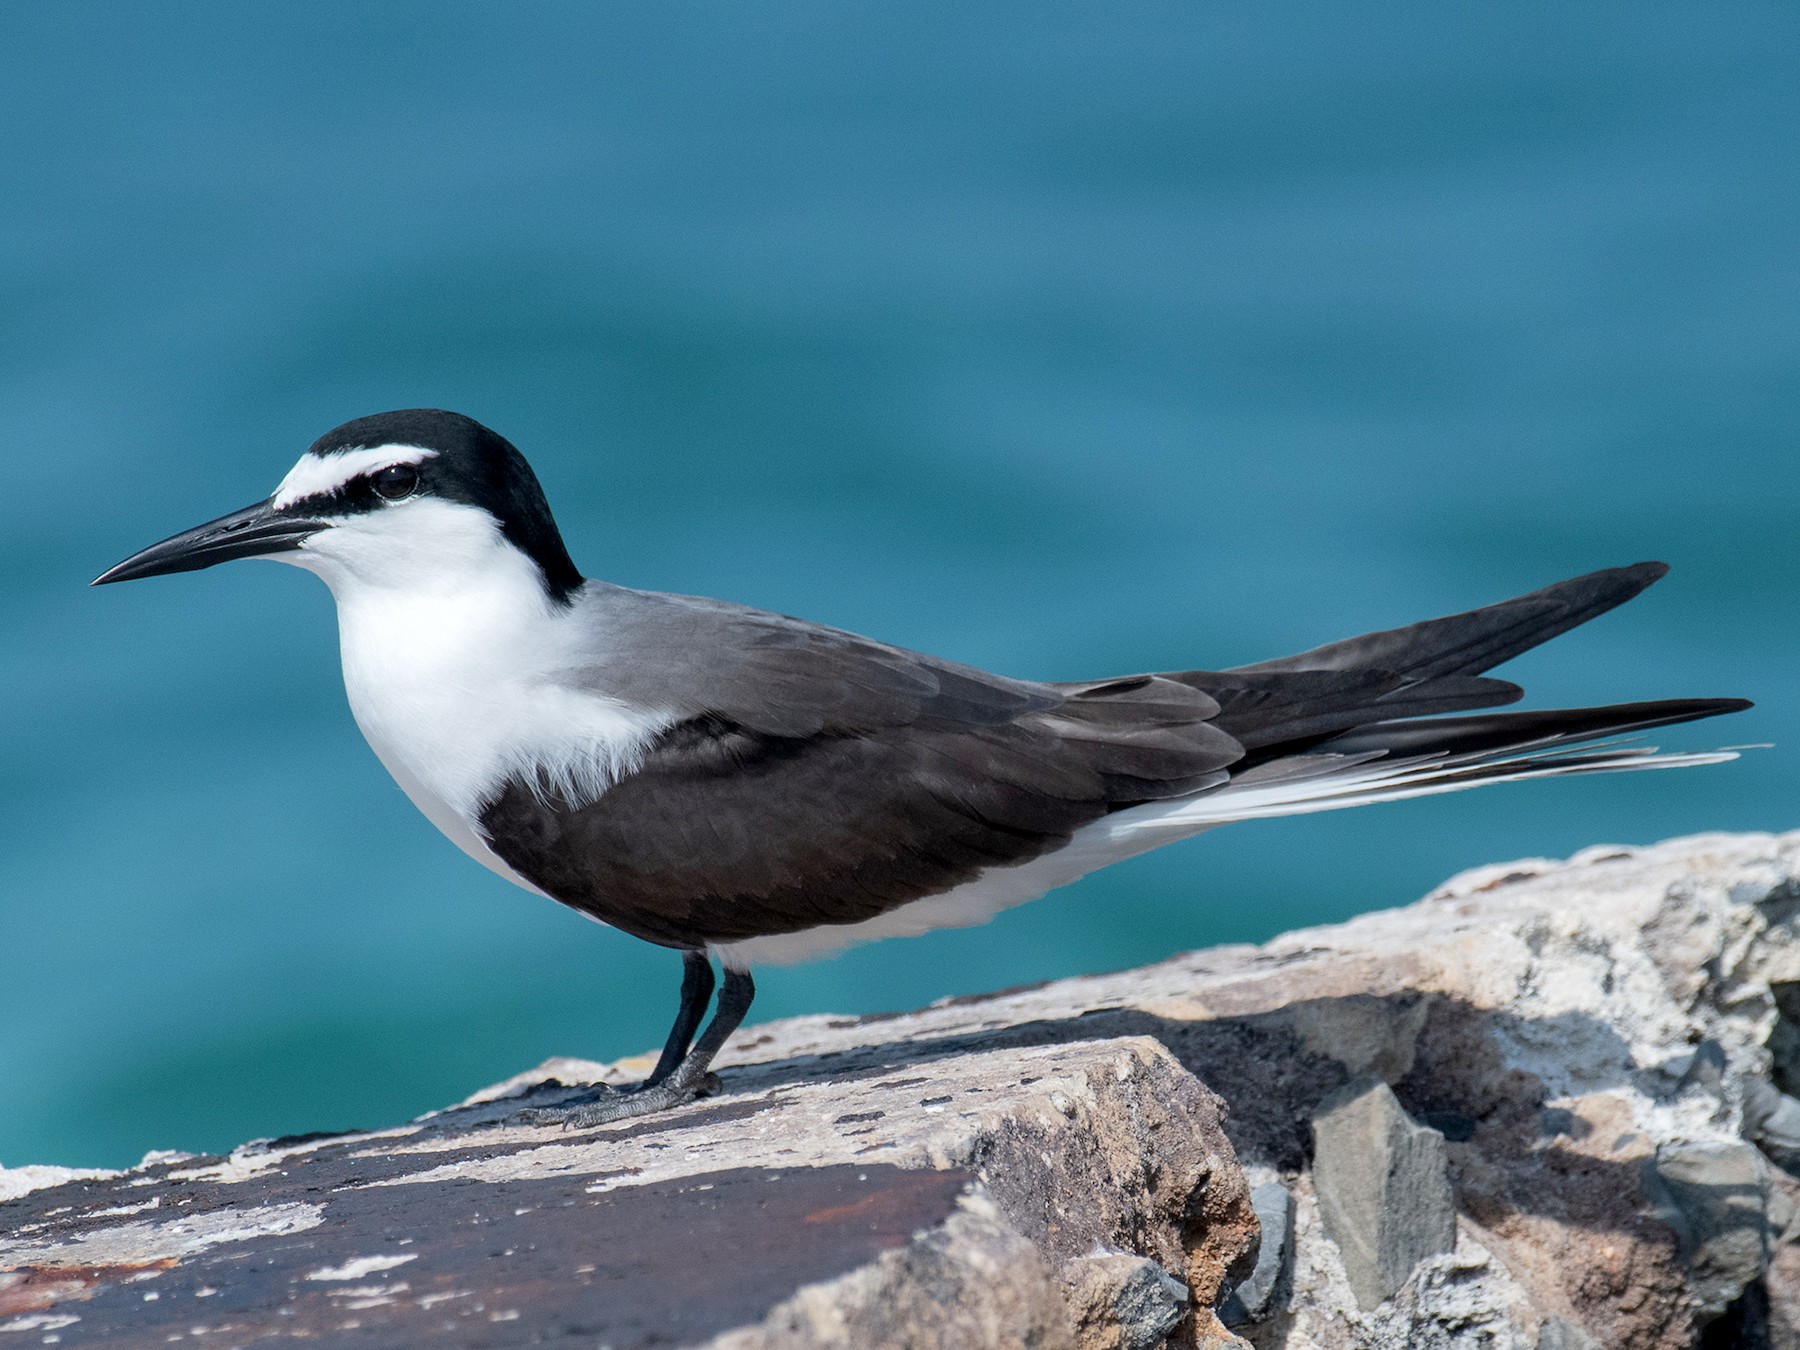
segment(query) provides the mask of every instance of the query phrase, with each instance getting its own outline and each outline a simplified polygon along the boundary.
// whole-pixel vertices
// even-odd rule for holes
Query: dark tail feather
[[[1519,751],[1619,735],[1741,711],[1754,705],[1742,699],[1688,699],[1644,702],[1599,707],[1511,712],[1370,723],[1308,748],[1315,753],[1353,755],[1379,751],[1390,758],[1479,756],[1497,751]]]
[[[1207,693],[1220,706],[1213,723],[1236,739],[1256,759],[1268,747],[1322,739],[1366,724],[1444,713],[1462,713],[1517,701],[1524,693],[1516,684],[1485,677],[1453,677],[1416,681],[1384,671],[1187,671],[1164,676]]]
[[[1343,640],[1296,655],[1237,668],[1233,673],[1314,670],[1380,670],[1402,674],[1412,681],[1478,675],[1631,599],[1668,572],[1667,564],[1645,561],[1635,565],[1595,572],[1481,609]]]

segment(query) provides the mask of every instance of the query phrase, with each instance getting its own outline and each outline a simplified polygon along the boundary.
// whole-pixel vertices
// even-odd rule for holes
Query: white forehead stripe
[[[309,452],[301,458],[277,487],[272,499],[275,509],[281,509],[305,498],[329,494],[342,487],[358,476],[398,464],[417,464],[437,455],[437,451],[423,447],[389,444],[384,446],[340,450],[321,456]]]

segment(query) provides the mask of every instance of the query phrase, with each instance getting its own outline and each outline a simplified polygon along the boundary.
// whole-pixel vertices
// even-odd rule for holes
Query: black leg
[[[748,971],[735,971],[727,968],[715,1015],[691,1053],[683,1059],[674,1076],[692,1079],[707,1073],[711,1062],[729,1037],[742,1023],[754,999],[755,988],[753,979]]]
[[[683,951],[683,975],[678,1015],[655,1067],[640,1087],[654,1087],[667,1079],[686,1056],[703,1018],[715,987],[715,979],[711,964],[704,951]]]
[[[567,1128],[586,1128],[664,1110],[717,1091],[720,1083],[709,1066],[731,1034],[741,1025],[753,1001],[756,989],[749,972],[726,969],[714,1015],[694,1045],[665,1072],[664,1063],[676,1042],[692,1035],[692,1027],[684,1027],[691,1013],[696,1022],[706,997],[689,998],[690,989],[698,989],[704,984],[709,995],[712,973],[702,953],[689,953],[684,975],[682,1011],[652,1078],[629,1092],[607,1089],[596,1100],[559,1108],[526,1110],[516,1113],[510,1120],[526,1124],[559,1124]],[[705,967],[705,977],[696,974],[695,963]]]

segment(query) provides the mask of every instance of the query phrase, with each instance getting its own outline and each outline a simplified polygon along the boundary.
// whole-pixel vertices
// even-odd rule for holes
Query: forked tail
[[[1215,724],[1238,739],[1247,751],[1227,782],[1194,796],[1132,811],[1119,825],[1128,830],[1195,830],[1230,821],[1315,812],[1455,791],[1491,782],[1711,764],[1738,757],[1735,749],[1669,753],[1622,738],[1653,728],[1740,711],[1753,705],[1742,699],[1689,699],[1527,712],[1474,712],[1521,696],[1517,686],[1485,676],[1491,668],[1629,600],[1667,572],[1665,564],[1648,562],[1579,577],[1482,609],[1336,642],[1301,654],[1222,672],[1178,672],[1167,676],[1208,692],[1222,707]]]

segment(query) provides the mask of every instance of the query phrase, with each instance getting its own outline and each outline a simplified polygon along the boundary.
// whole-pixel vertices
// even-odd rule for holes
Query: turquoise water
[[[1686,773],[1528,785],[1334,816],[1239,826],[1112,870],[979,929],[884,945],[763,978],[758,1015],[872,1010],[1165,956],[1406,901],[1468,864],[1704,830],[1800,826],[1795,799],[1800,382],[1800,16],[1786,3],[1340,5],[692,3],[680,7],[331,1],[307,6],[14,4],[0,23],[0,418],[0,624],[0,1163],[121,1164],[151,1147],[220,1148],[254,1135],[391,1122],[557,1053],[610,1058],[659,1042],[672,1008],[677,960],[507,887],[438,839],[379,770],[344,711],[328,595],[301,572],[250,564],[90,593],[87,579],[141,544],[264,495],[314,435],[354,414],[421,403],[467,410],[512,436],[539,468],[578,562],[610,580],[760,603],[1020,675],[1062,678],[1243,661],[1490,600],[1594,567],[1661,556],[1677,570],[1645,598],[1509,668],[1538,703],[1747,694],[1763,706],[1732,722],[1665,732],[1663,744],[1778,743],[1738,764]]]

